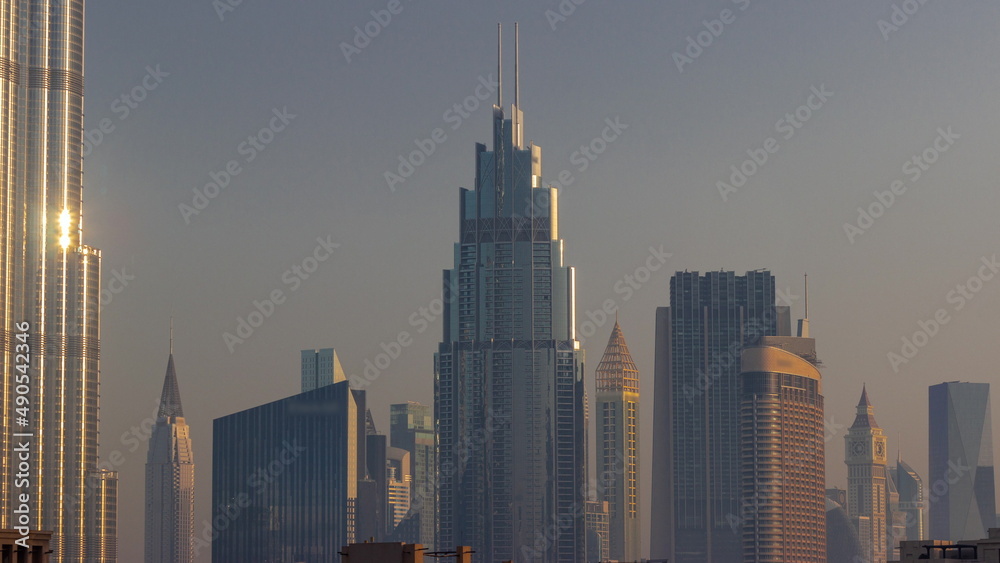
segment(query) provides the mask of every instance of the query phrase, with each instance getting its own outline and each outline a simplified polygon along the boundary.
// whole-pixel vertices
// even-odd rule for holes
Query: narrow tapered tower
[[[639,428],[639,372],[632,358],[617,319],[603,357],[596,370],[597,398],[596,412],[597,426],[598,501],[608,501],[609,511],[610,560],[636,561],[640,560],[639,496]]]
[[[855,420],[846,437],[846,463],[848,467],[848,513],[857,530],[868,560],[872,563],[886,563],[886,514],[887,510],[886,487],[886,437],[874,418],[874,409],[868,397],[866,388],[863,388]]]
[[[145,563],[190,563],[193,559],[192,551],[194,531],[194,465],[189,428],[184,418],[172,352],[172,336],[171,346],[156,424],[152,431],[146,466]]]

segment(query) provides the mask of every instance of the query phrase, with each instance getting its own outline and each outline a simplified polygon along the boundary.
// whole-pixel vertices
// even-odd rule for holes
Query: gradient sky
[[[422,332],[409,319],[440,296],[441,269],[450,268],[458,229],[458,189],[474,184],[474,142],[490,142],[490,98],[459,124],[445,113],[496,72],[496,22],[505,23],[506,62],[512,62],[512,22],[521,25],[521,96],[526,138],[542,146],[545,181],[568,169],[574,180],[559,196],[567,264],[577,267],[578,321],[611,298],[642,376],[642,494],[650,492],[654,308],[668,304],[669,276],[675,271],[770,269],[794,296],[793,316],[802,316],[802,274],[810,274],[810,316],[823,368],[827,418],[833,431],[827,449],[828,485],[847,486],[842,444],[864,381],[891,446],[926,476],[927,385],[949,380],[994,381],[1000,277],[983,281],[960,311],[952,290],[980,273],[981,259],[1000,252],[997,233],[1000,67],[997,2],[895,2],[917,12],[885,36],[878,20],[891,22],[893,3],[864,1],[584,2],[553,28],[545,10],[560,11],[557,0],[431,4],[402,0],[402,10],[348,63],[341,48],[389,2],[243,2],[220,18],[211,0],[163,3],[93,2],[88,6],[86,128],[109,130],[86,158],[85,241],[103,250],[105,295],[102,332],[102,459],[120,451],[120,559],[137,562],[142,556],[145,443],[126,435],[154,413],[166,367],[168,317],[175,316],[175,362],[195,449],[198,535],[210,517],[211,419],[294,394],[299,388],[299,349],[335,346],[347,372],[356,374],[404,330],[414,339],[368,389],[379,430],[388,431],[388,404],[410,400],[432,403],[433,350],[441,335],[440,318]],[[222,337],[276,289],[287,298],[232,354]],[[393,193],[383,177],[438,127],[447,137]],[[887,358],[941,308],[949,319],[897,373]],[[843,229],[898,179],[907,190],[852,243]],[[725,202],[716,187],[772,136],[777,144],[765,163]],[[240,167],[228,186],[187,222],[179,209],[232,160]],[[673,256],[627,299],[613,288],[660,247]],[[295,116],[251,162],[239,146],[284,108]],[[317,236],[341,245],[293,290],[282,275],[314,252]],[[717,38],[679,72],[674,56],[727,9],[732,12]],[[916,181],[903,167],[950,127],[958,137]],[[812,86],[834,93],[787,139],[778,121],[807,102]],[[602,134],[606,118],[628,126],[584,171],[574,153]],[[612,325],[608,322],[586,341],[589,387]],[[120,98],[138,88],[133,108]],[[504,102],[512,101],[513,83],[508,79]]]

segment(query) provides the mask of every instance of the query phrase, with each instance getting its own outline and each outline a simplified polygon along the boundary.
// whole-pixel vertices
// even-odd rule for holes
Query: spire
[[[184,417],[183,413],[178,384],[176,376],[172,351],[168,359],[168,363],[157,417]]]
[[[797,336],[801,338],[810,338],[808,310],[808,276],[807,272],[804,276],[805,282],[805,309],[803,318],[798,321],[798,332]]]
[[[866,385],[863,385],[863,391],[857,407],[857,414],[854,422],[851,428],[879,428],[874,416],[874,409],[867,395]]]
[[[617,392],[621,391],[639,393],[639,372],[628,348],[616,316],[616,321],[611,333],[606,349],[596,371],[598,392]]]
[[[169,354],[172,355],[173,349],[173,318],[171,315],[169,326]]]
[[[498,96],[497,106],[501,108],[503,107],[502,98],[502,24],[498,22],[498,50],[497,52],[498,56],[497,60],[498,72],[497,74],[498,78],[498,86],[497,90]]]
[[[518,24],[519,23],[515,22],[514,35],[515,33],[515,47],[514,85],[515,89],[514,98],[514,104],[515,108],[519,108],[519,53],[518,49],[519,45]]]

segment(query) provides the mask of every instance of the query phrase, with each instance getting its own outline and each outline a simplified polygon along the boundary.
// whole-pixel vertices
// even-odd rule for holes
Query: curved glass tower
[[[523,144],[522,117],[516,100],[507,119],[500,100],[493,110],[493,151],[476,144],[476,190],[462,189],[459,242],[455,244],[454,269],[444,271],[444,332],[435,360],[435,423],[438,436],[439,522],[438,546],[470,545],[482,561],[576,562],[585,560],[585,478],[583,353],[575,336],[574,268],[563,265],[563,244],[558,235],[556,189],[542,184],[540,146]]]
[[[22,443],[11,435],[30,429],[31,468],[27,486],[15,481],[14,466],[1,465],[0,528],[11,528],[12,500],[22,493],[30,495],[31,529],[52,530],[53,562],[115,561],[115,473],[98,471],[99,341],[100,251],[82,244],[82,174],[84,1],[80,0],[3,0],[0,4],[0,247],[0,285],[3,289],[0,305],[4,346],[0,446],[5,453]],[[25,426],[14,418],[16,355],[15,325],[27,322],[30,348],[30,419]]]

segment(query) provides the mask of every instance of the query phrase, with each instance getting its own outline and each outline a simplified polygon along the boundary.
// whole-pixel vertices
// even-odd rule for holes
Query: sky
[[[614,322],[596,313],[611,299],[641,375],[642,496],[648,497],[651,481],[654,325],[655,307],[667,305],[672,272],[771,269],[798,319],[803,313],[803,275],[808,272],[811,327],[824,368],[828,486],[846,487],[843,439],[865,383],[890,447],[926,476],[927,386],[949,380],[996,382],[994,359],[1000,304],[997,170],[1000,147],[998,3],[982,2],[731,0],[684,2],[566,0],[490,2],[185,0],[171,3],[91,2],[87,9],[84,241],[103,250],[101,456],[120,472],[119,535],[121,561],[142,558],[145,434],[159,398],[167,361],[169,317],[174,316],[174,357],[196,459],[196,534],[210,517],[212,420],[298,392],[300,349],[335,347],[347,373],[358,375],[404,332],[408,343],[367,388],[378,429],[388,432],[388,404],[410,400],[432,404],[433,353],[443,328],[434,308],[458,233],[458,190],[474,183],[474,142],[490,143],[498,21],[505,29],[505,104],[513,100],[512,23],[520,23],[520,90],[525,137],[543,148],[543,181],[561,185],[560,221],[566,264],[577,268],[577,321],[595,323],[586,339],[588,388]]]

